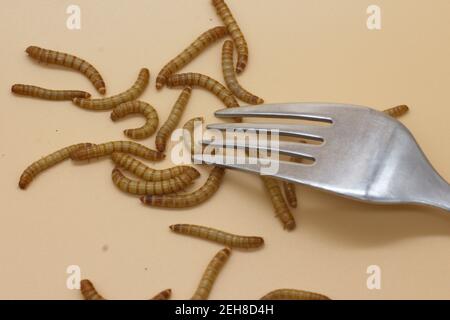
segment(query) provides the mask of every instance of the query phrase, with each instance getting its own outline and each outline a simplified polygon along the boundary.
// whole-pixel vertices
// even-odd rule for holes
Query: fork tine
[[[293,125],[287,124],[277,124],[255,123],[218,123],[216,124],[212,124],[207,126],[208,129],[229,130],[245,130],[266,131],[273,131],[281,135],[299,137],[320,141],[324,141],[326,135],[329,128],[325,126],[313,126],[297,124]]]
[[[267,151],[276,152],[280,154],[288,155],[293,157],[308,158],[314,161],[320,152],[320,146],[311,144],[306,144],[298,142],[279,141],[278,145],[274,146],[269,144],[264,144],[253,141],[235,141],[231,139],[228,139],[224,141],[219,141],[211,139],[205,139],[201,141],[203,145],[208,145],[212,147],[221,148],[232,148],[236,147],[242,149],[247,149],[247,148]]]
[[[333,123],[333,117],[337,116],[340,112],[362,108],[367,109],[369,108],[346,104],[316,103],[285,103],[283,104],[268,104],[256,106],[247,106],[236,108],[229,108],[216,111],[215,114],[218,117],[266,117],[300,119]]]

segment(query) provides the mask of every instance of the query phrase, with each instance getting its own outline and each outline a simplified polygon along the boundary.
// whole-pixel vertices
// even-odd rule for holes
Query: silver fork
[[[279,171],[272,176],[285,180],[333,192],[346,197],[364,201],[388,204],[404,203],[434,206],[450,212],[450,186],[434,169],[408,129],[398,121],[383,113],[367,107],[344,104],[318,103],[289,103],[287,104],[272,104],[225,109],[215,112],[216,116],[221,118],[250,117],[287,118],[327,122],[329,126],[319,126],[312,124],[234,123],[210,124],[207,129],[232,130],[254,130],[258,132],[278,130],[280,136],[290,136],[321,141],[321,145],[284,141],[280,140],[278,147],[265,147],[250,143],[238,143],[234,141],[202,141],[214,147],[267,149],[290,156],[308,158],[314,160],[313,165],[279,160]],[[216,157],[212,161],[217,165],[261,174],[261,163],[228,163],[224,158]],[[205,161],[201,154],[195,154],[194,159],[198,161]]]

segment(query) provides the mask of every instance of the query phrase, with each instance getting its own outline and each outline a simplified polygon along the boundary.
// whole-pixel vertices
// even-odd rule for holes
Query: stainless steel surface
[[[247,123],[218,124],[208,125],[208,129],[253,129],[260,131],[279,129],[280,136],[286,135],[323,141],[320,145],[281,141],[278,147],[279,153],[310,158],[315,160],[313,164],[305,164],[279,160],[279,171],[273,176],[286,180],[314,187],[359,200],[380,203],[404,203],[428,205],[450,211],[450,186],[434,169],[407,128],[398,121],[383,113],[367,107],[343,104],[317,103],[293,103],[291,104],[276,104],[225,109],[216,112],[216,117],[262,117],[300,119],[327,122],[328,126],[310,125],[298,125]],[[261,171],[261,164],[240,163],[229,163],[220,158],[215,158],[214,163],[221,166],[257,173]],[[221,143],[208,141],[212,146],[260,148],[254,144],[237,144],[226,140]],[[194,155],[195,160],[202,160],[202,155]]]

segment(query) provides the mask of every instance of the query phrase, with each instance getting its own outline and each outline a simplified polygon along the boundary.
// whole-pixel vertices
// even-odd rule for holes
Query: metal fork
[[[370,202],[389,204],[407,203],[433,206],[450,211],[450,186],[434,169],[408,129],[398,121],[383,113],[367,107],[345,104],[323,103],[289,103],[287,104],[272,104],[225,109],[215,112],[216,116],[221,118],[250,117],[287,118],[327,122],[329,126],[320,126],[313,124],[236,123],[210,124],[207,129],[232,130],[243,130],[250,129],[259,132],[278,130],[280,136],[290,136],[321,141],[320,145],[280,140],[278,147],[266,147],[270,150],[294,157],[302,157],[314,160],[313,165],[279,160],[279,171],[272,176],[285,180],[321,189],[354,199]],[[228,163],[224,158],[216,157],[212,161],[217,165],[257,173],[261,172],[261,163]],[[237,143],[233,140],[211,141],[201,142],[219,148],[250,148],[260,149],[265,147],[250,143]],[[205,161],[201,154],[194,154],[194,160]]]

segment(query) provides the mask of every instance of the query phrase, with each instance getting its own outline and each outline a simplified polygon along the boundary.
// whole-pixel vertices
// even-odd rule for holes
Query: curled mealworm
[[[175,177],[168,180],[154,181],[140,181],[132,180],[124,176],[119,169],[115,168],[112,172],[112,179],[114,183],[117,187],[123,191],[131,194],[140,195],[161,195],[174,193],[184,189],[191,184],[193,180],[199,177],[198,171],[196,175],[193,171],[187,171]]]
[[[383,112],[388,115],[395,118],[399,117],[403,115],[409,111],[409,109],[407,105],[400,105],[395,107],[394,107],[384,110]]]
[[[234,46],[232,41],[226,40],[223,45],[222,50],[222,69],[225,81],[229,90],[237,97],[241,100],[250,104],[260,104],[264,103],[264,100],[254,95],[246,90],[241,86],[237,80],[236,75],[234,69],[233,56]]]
[[[294,229],[296,224],[294,218],[291,213],[282,195],[280,187],[277,180],[273,178],[266,176],[261,176],[262,181],[263,180],[265,187],[269,193],[270,197],[277,216],[282,223],[285,229],[290,230]]]
[[[26,51],[30,57],[37,60],[41,62],[63,66],[79,71],[88,77],[88,78],[97,90],[102,94],[106,93],[105,83],[102,77],[95,67],[86,61],[77,57],[73,55],[61,52],[45,49],[35,46],[29,46]]]
[[[154,150],[152,150],[142,145],[135,142],[127,141],[113,141],[87,147],[80,148],[70,154],[70,158],[74,160],[86,160],[110,155],[114,152],[120,152],[132,154],[148,160],[152,160],[152,161],[164,159],[165,155],[164,154]]]
[[[181,53],[164,66],[157,76],[156,83],[156,88],[161,89],[166,82],[168,77],[179,70],[190,62],[201,53],[204,49],[217,40],[227,35],[227,28],[222,26],[218,26],[211,29],[205,32],[201,35]]]
[[[150,195],[144,196],[140,198],[143,203],[149,205],[157,207],[176,208],[185,208],[194,206],[202,203],[211,197],[218,189],[221,183],[225,170],[219,167],[214,167],[211,172],[207,180],[204,185],[197,190],[191,193],[179,195]]]
[[[197,86],[202,87],[213,93],[215,95],[228,107],[238,107],[239,105],[237,101],[229,90],[217,81],[205,75],[197,73],[185,73],[181,74],[176,74],[169,77],[167,81],[167,87],[193,86]]]
[[[159,293],[152,298],[150,299],[153,300],[168,300],[170,298],[172,291],[171,289],[168,289],[164,290]]]
[[[284,194],[286,198],[287,203],[293,208],[296,208],[297,206],[297,200],[296,187],[294,183],[283,181],[282,184],[283,184]]]
[[[196,225],[188,224],[177,224],[175,225],[171,225],[170,229],[176,233],[188,235],[213,241],[225,245],[229,247],[240,248],[256,248],[261,246],[265,243],[262,237],[248,236],[243,236],[232,234],[219,230],[213,228]]]
[[[190,151],[191,156],[195,154],[195,149],[196,143],[194,137],[194,132],[197,125],[199,125],[203,124],[204,120],[202,117],[195,117],[186,122],[183,127],[183,142],[184,144]]]
[[[155,109],[149,104],[142,101],[130,101],[119,105],[112,110],[111,117],[112,121],[115,121],[124,117],[129,114],[136,113],[140,113],[144,115],[147,120],[146,121],[145,125],[139,128],[132,129],[128,129],[124,130],[124,134],[128,137],[132,139],[142,139],[150,137],[156,130],[159,121],[157,113]]]
[[[183,90],[172,108],[168,118],[159,130],[155,139],[156,149],[161,152],[165,151],[167,141],[172,133],[178,125],[182,115],[191,95],[191,91],[192,91],[191,87],[187,87],[183,89]]]
[[[115,164],[123,168],[137,176],[146,181],[153,181],[153,182],[172,179],[186,172],[190,172],[189,175],[201,175],[195,168],[188,166],[177,166],[170,168],[161,170],[157,170],[150,168],[141,162],[134,158],[128,155],[123,153],[116,152],[111,155],[111,158]]]
[[[222,0],[212,0],[212,3],[214,6],[218,15],[219,15],[227,29],[233,40],[236,46],[238,54],[238,59],[236,67],[236,71],[239,75],[245,68],[248,62],[248,48],[247,43],[244,37],[242,32],[239,27],[230,10],[226,3]]]
[[[80,285],[81,294],[82,294],[85,300],[106,300],[103,296],[99,294],[93,284],[90,280],[84,279],[85,280],[81,280]]]
[[[92,143],[79,143],[65,147],[42,158],[34,162],[29,166],[25,169],[20,178],[19,185],[20,189],[25,189],[38,174],[47,169],[69,158],[70,154],[76,150],[82,148],[92,146]]]
[[[213,258],[208,265],[193,296],[192,296],[191,300],[204,300],[208,299],[210,292],[219,273],[228,259],[231,253],[231,249],[227,247],[218,252]]]
[[[261,300],[331,300],[330,298],[324,295],[312,292],[300,290],[292,289],[279,289],[270,292],[262,297]]]
[[[81,98],[89,98],[91,95],[87,92],[76,90],[55,90],[43,88],[31,85],[19,84],[14,84],[11,88],[11,92],[21,95],[34,97],[49,100],[71,100],[76,97]]]
[[[150,73],[147,68],[142,68],[137,79],[131,88],[119,94],[110,97],[98,99],[86,99],[74,98],[73,103],[83,108],[93,110],[106,110],[111,109],[123,103],[137,99],[142,93],[147,86],[149,81]]]

